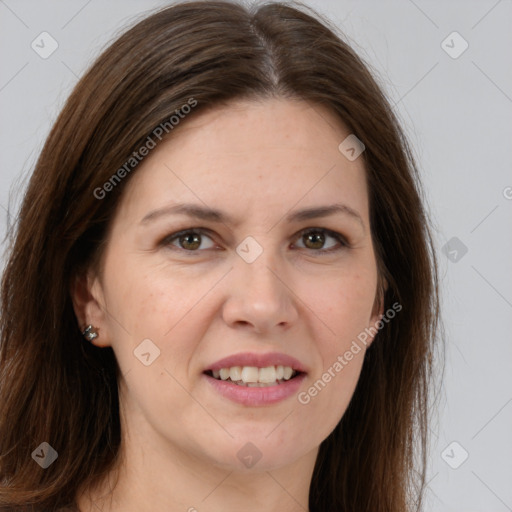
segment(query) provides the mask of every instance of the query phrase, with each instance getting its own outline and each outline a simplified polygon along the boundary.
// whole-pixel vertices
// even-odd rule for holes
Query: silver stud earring
[[[88,325],[83,331],[82,333],[85,338],[89,341],[91,341],[99,336],[98,335],[98,334],[94,329],[92,325]]]

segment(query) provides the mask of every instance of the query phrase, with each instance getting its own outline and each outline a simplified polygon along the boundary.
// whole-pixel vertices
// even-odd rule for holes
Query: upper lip
[[[261,353],[263,354],[245,352],[229,356],[219,360],[207,367],[205,371],[210,371],[219,370],[223,368],[228,368],[236,366],[249,366],[262,368],[265,367],[282,365],[283,366],[288,366],[299,372],[307,372],[304,366],[300,361],[293,357],[283,353]]]

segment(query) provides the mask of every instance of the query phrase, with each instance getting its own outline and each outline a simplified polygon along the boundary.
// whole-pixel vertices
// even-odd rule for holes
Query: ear
[[[367,341],[367,345],[370,346],[373,342],[378,332],[376,325],[384,316],[384,312],[385,294],[388,288],[388,284],[387,280],[383,277],[379,276],[378,280],[377,291],[373,306],[368,328],[370,334]]]
[[[70,285],[70,293],[79,328],[81,331],[90,323],[98,334],[98,337],[89,342],[99,347],[105,347],[110,346],[108,328],[108,316],[106,312],[103,289],[99,279],[90,269],[88,271],[77,274],[72,278]]]

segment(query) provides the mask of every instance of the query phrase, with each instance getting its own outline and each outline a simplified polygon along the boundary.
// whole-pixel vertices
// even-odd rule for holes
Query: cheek
[[[324,287],[313,296],[309,295],[312,305],[315,305],[315,314],[320,320],[315,322],[317,329],[314,335],[315,347],[321,358],[321,366],[308,380],[308,385],[298,397],[301,407],[305,407],[312,428],[319,428],[316,418],[322,418],[321,434],[325,437],[334,429],[346,411],[358,382],[365,355],[366,345],[358,340],[358,336],[368,326],[375,295],[376,278],[369,272],[361,274],[352,273],[327,282]]]
[[[376,269],[366,265],[354,272],[354,268],[345,271],[341,270],[336,277],[324,281],[321,287],[315,289],[315,293],[306,295],[316,318],[315,347],[321,358],[321,366],[312,377],[299,403],[307,405],[313,418],[317,413],[325,418],[326,429],[334,428],[347,408],[358,381],[363,363],[366,345],[357,338],[368,327],[375,298],[377,279]]]
[[[308,430],[315,432],[319,442],[326,438],[336,426],[344,415],[348,407],[359,379],[361,369],[364,358],[364,350],[362,350],[349,361],[341,362],[335,358],[324,367],[323,372],[311,378],[306,388],[298,394],[297,398],[299,405],[297,406],[303,410],[302,416],[308,425]]]
[[[107,292],[106,299],[108,309],[119,323],[129,332],[139,336],[154,336],[160,339],[170,330],[179,317],[184,315],[191,298],[190,288],[180,278],[180,272],[175,270],[171,272],[161,265],[148,265],[145,255],[130,254],[129,251],[120,249],[116,252],[112,251],[105,267],[105,273],[107,277],[106,288]]]
[[[377,280],[376,269],[371,267],[347,268],[340,268],[336,273],[331,272],[329,276],[324,276],[316,281],[309,276],[301,282],[301,286],[298,292],[298,296],[305,299],[304,301],[311,313],[312,317],[317,319],[315,323],[318,327],[315,338],[319,340],[324,340],[324,352],[340,351],[346,344],[350,345],[350,339],[358,334],[368,326],[375,299]]]
[[[196,347],[196,340],[200,340],[211,319],[205,313],[204,306],[213,287],[220,278],[216,275],[195,275],[190,272],[184,272],[176,266],[171,269],[165,264],[149,265],[136,256],[119,259],[112,257],[110,266],[106,267],[108,293],[106,299],[110,316],[109,328],[111,332],[113,346],[120,363],[124,362],[124,366],[132,366],[133,352],[144,340],[149,339],[159,348],[160,354],[151,367],[167,369],[174,374],[184,372]]]

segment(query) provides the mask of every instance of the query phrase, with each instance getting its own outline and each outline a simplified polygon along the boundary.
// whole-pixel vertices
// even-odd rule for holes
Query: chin
[[[217,449],[212,452],[212,444],[205,447],[209,459],[218,467],[227,471],[234,471],[240,473],[255,473],[275,470],[292,464],[304,454],[305,443],[289,440],[285,444],[278,434],[273,440],[271,434],[267,438],[270,429],[258,434],[239,436],[217,445]],[[296,450],[299,445],[302,451]]]

